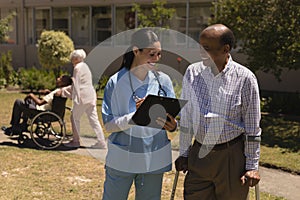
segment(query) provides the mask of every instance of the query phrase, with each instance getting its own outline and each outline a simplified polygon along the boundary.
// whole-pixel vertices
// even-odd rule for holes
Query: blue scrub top
[[[160,71],[156,79],[155,74],[149,71],[144,81],[139,80],[135,75],[125,68],[123,68],[110,78],[105,88],[104,95],[104,99],[102,105],[102,116],[106,129],[111,132],[108,142],[108,151],[106,159],[106,167],[109,167],[119,171],[130,173],[160,173],[171,170],[172,163],[171,150],[171,145],[165,130],[141,126],[127,124],[136,110],[136,105],[133,96],[133,89],[138,97],[143,98],[150,94],[158,95],[159,89],[159,81],[167,97],[175,97],[171,79],[167,75]],[[130,84],[129,73],[131,77],[132,89]]]

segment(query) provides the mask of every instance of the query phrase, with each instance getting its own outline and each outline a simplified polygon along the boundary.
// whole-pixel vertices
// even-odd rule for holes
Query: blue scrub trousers
[[[135,200],[161,200],[161,191],[162,185],[163,173],[155,174],[135,174],[117,171],[113,169],[106,167],[106,178],[104,184],[103,200],[127,200],[129,192],[133,182],[134,182],[135,186]]]

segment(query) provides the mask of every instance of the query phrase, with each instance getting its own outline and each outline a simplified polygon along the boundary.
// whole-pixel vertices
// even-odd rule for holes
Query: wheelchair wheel
[[[56,114],[52,112],[42,112],[37,115],[32,119],[30,128],[30,132],[31,138],[37,146],[38,146],[43,149],[52,149],[56,148],[61,145],[65,137],[66,131],[65,125],[62,119]]]
[[[20,134],[18,138],[18,143],[19,145],[23,145],[29,138],[27,135],[21,134]]]

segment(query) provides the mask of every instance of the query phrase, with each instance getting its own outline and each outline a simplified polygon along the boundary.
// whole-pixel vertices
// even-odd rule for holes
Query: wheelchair
[[[18,140],[18,144],[21,145],[25,143],[28,139],[32,138],[31,139],[39,148],[47,150],[54,149],[60,146],[65,139],[66,135],[66,128],[64,120],[65,111],[67,107],[66,106],[66,102],[67,98],[60,97],[55,95],[52,104],[52,109],[48,111],[42,111],[34,110],[29,113],[23,113],[24,116],[21,118],[27,118],[27,127],[27,132],[30,132],[30,138],[29,137],[28,134],[24,134],[26,131],[22,131],[19,135]]]

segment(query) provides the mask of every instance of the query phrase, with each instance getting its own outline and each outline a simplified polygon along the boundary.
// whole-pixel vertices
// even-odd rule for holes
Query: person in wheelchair
[[[39,111],[51,110],[52,106],[52,102],[54,97],[54,95],[58,95],[58,92],[61,88],[72,84],[72,80],[70,76],[68,75],[62,75],[56,79],[56,87],[57,88],[52,91],[48,91],[50,92],[42,98],[40,98],[32,93],[30,93],[26,96],[24,100],[20,99],[15,100],[12,112],[11,120],[10,122],[11,126],[9,127],[2,127],[2,129],[6,135],[10,136],[14,135],[18,135],[25,131],[27,131],[27,125],[28,115],[36,113],[37,109]],[[21,119],[22,117],[22,122],[20,123]]]

